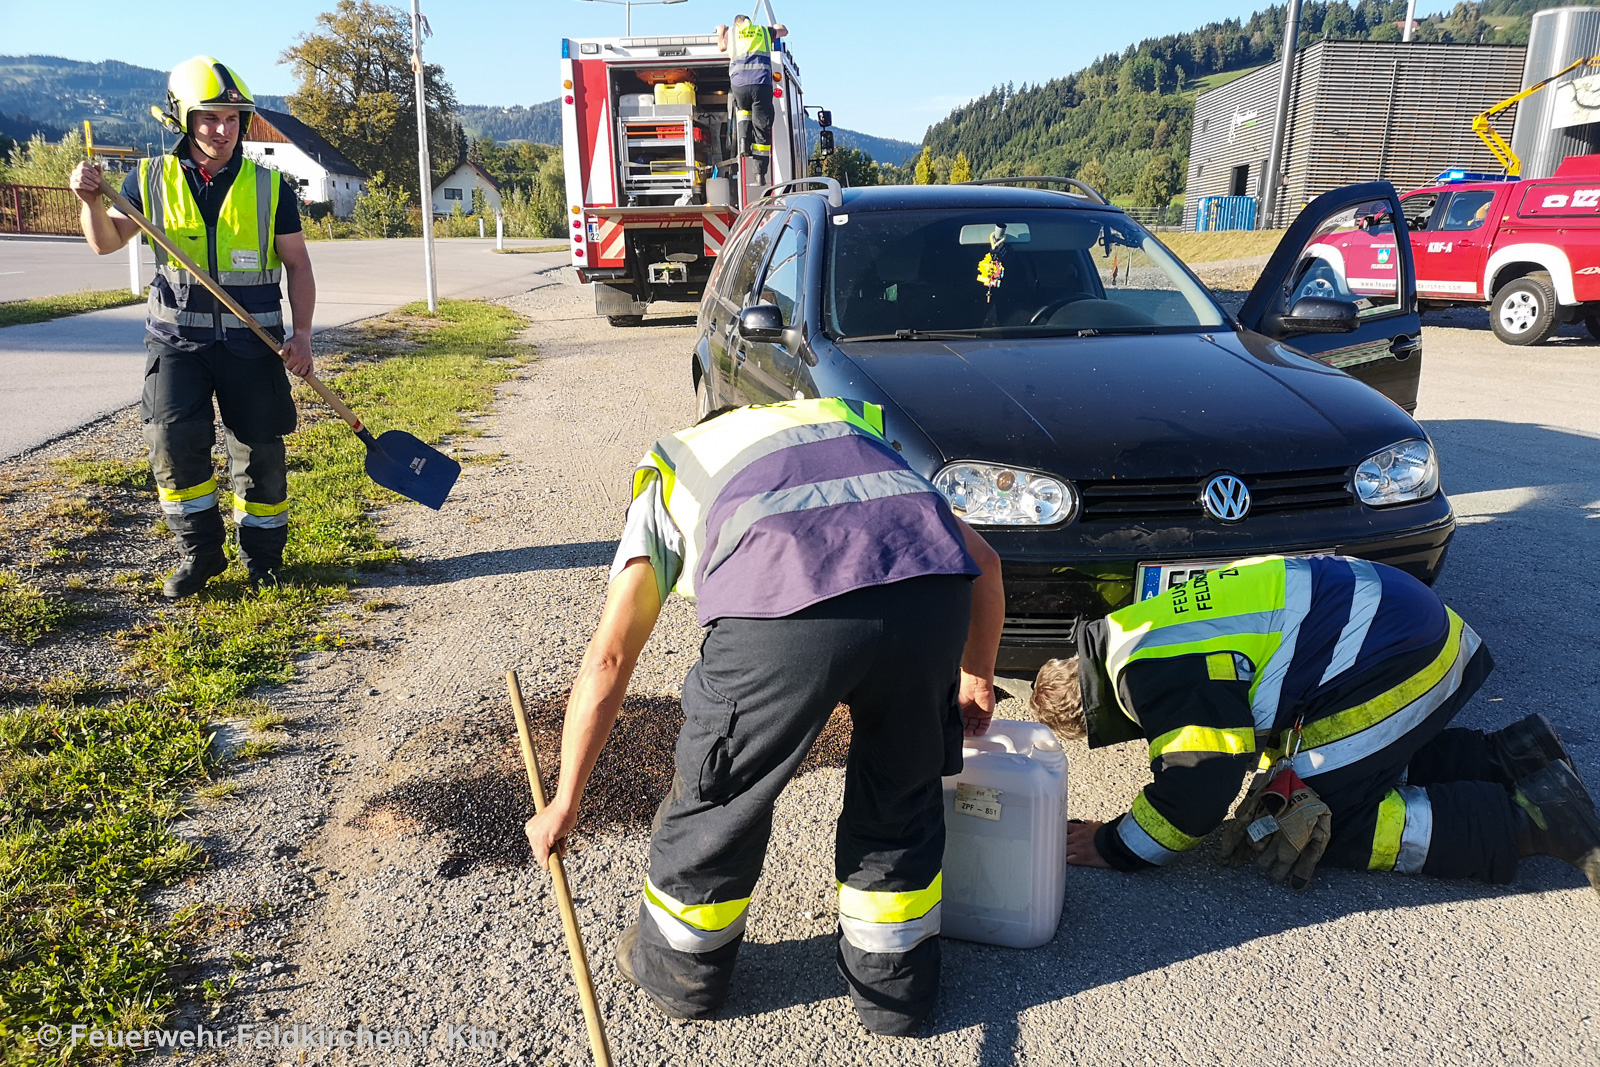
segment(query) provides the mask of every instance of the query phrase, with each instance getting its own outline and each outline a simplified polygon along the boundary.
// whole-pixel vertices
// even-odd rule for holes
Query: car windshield
[[[1141,226],[1121,214],[1073,209],[989,209],[842,212],[832,217],[827,279],[829,333],[840,339],[883,339],[952,332],[977,336],[1046,336],[1187,331],[1221,326],[1226,318],[1215,302]]]

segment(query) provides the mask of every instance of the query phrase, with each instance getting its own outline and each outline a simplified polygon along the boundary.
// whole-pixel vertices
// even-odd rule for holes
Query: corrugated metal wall
[[[1245,195],[1258,195],[1260,177],[1270,153],[1278,78],[1276,65],[1269,65],[1199,96],[1194,110],[1185,198],[1185,224],[1192,229],[1199,200],[1204,197],[1235,195],[1234,167],[1247,167]]]
[[[1404,190],[1426,184],[1448,166],[1498,171],[1495,161],[1470,128],[1473,116],[1520,89],[1525,49],[1514,46],[1384,42],[1322,41],[1297,55],[1285,166],[1287,186],[1277,224],[1284,225],[1315,196],[1342,185],[1383,178]],[[1271,65],[1197,98],[1186,201],[1186,221],[1191,221],[1200,195],[1225,195],[1232,168],[1248,162],[1254,170],[1263,164],[1269,150],[1276,96],[1277,68]],[[1203,119],[1251,109],[1261,111],[1253,137],[1228,140],[1228,130],[1214,121],[1203,131]],[[1499,120],[1509,132],[1511,114]]]

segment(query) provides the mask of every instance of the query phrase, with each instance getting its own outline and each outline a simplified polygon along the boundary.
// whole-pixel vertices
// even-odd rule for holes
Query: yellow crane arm
[[[1538,92],[1551,83],[1575,70],[1589,66],[1600,66],[1600,55],[1577,59],[1561,70],[1512,96],[1497,103],[1474,118],[1471,127],[1503,167],[1507,176],[1520,176],[1521,160],[1505,140],[1490,124],[1490,119]]]

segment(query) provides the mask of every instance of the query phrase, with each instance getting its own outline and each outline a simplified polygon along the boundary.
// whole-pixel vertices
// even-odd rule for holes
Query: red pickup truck
[[[1412,245],[1420,308],[1488,305],[1493,332],[1506,344],[1525,345],[1544,341],[1563,323],[1584,321],[1592,335],[1600,339],[1600,155],[1568,157],[1552,178],[1528,180],[1451,180],[1403,195],[1400,201]],[[1329,262],[1354,296],[1394,291],[1394,232],[1386,218],[1322,238],[1320,246],[1307,250]]]

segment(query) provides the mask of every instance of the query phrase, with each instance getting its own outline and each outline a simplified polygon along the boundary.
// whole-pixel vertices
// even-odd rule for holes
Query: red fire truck
[[[1489,305],[1491,328],[1504,343],[1522,345],[1544,342],[1562,323],[1585,322],[1591,334],[1600,339],[1600,155],[1567,158],[1550,179],[1522,180],[1454,171],[1441,175],[1439,184],[1410,192],[1400,199],[1414,256],[1419,302],[1422,309]],[[1394,290],[1394,234],[1391,220],[1381,219],[1325,236],[1310,252],[1326,262],[1350,296]]]
[[[731,108],[728,54],[718,51],[716,34],[570,39],[562,40],[562,124],[572,262],[583,282],[594,286],[596,310],[614,325],[637,325],[653,301],[697,301],[738,211],[761,196]],[[782,37],[773,43],[774,116],[769,183],[804,177],[806,154],[800,72]]]

